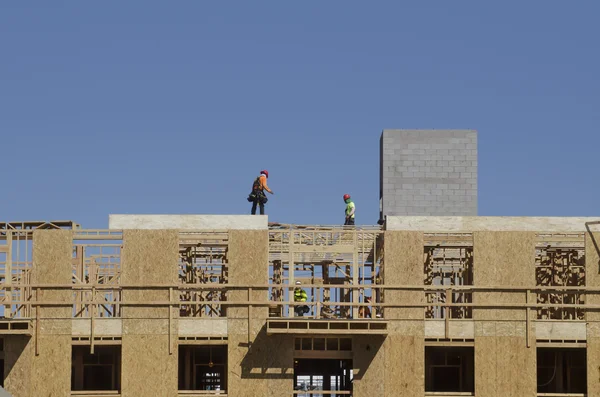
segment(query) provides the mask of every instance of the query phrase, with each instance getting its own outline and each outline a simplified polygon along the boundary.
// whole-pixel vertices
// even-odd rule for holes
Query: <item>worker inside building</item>
[[[306,292],[301,286],[301,281],[296,281],[296,287],[294,291],[294,302],[306,302],[308,297]],[[310,312],[309,306],[305,305],[296,305],[294,310],[296,315],[297,316],[301,317]]]

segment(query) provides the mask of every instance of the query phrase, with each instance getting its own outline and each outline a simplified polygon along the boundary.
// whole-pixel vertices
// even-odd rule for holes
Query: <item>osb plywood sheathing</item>
[[[523,309],[512,310],[494,309],[474,309],[475,329],[475,395],[498,397],[512,396],[517,397],[536,397],[536,352],[534,339],[527,344],[527,310]],[[491,286],[505,286],[518,287],[535,285],[535,248],[536,238],[535,233],[521,232],[475,232],[474,237],[474,285],[478,287]],[[531,300],[526,293],[486,292],[476,292],[474,298],[475,304],[516,303],[523,304]]]
[[[423,249],[424,245],[423,232],[386,231],[384,249],[385,260],[384,267],[384,284],[391,285],[423,285]],[[387,290],[385,296],[385,302],[401,302],[407,304],[421,304],[425,303],[423,291],[409,291]],[[422,308],[384,308],[384,317],[388,320],[424,320],[424,312]]]
[[[535,248],[536,238],[535,233],[525,232],[475,232],[474,237],[474,272],[473,282],[476,287],[493,286],[500,286],[521,287],[535,285]],[[516,303],[524,304],[526,300],[526,293],[519,294],[512,292],[478,292],[473,295],[475,304]],[[474,313],[474,320],[510,321],[515,320],[526,321],[526,310],[476,309]]]
[[[31,386],[36,395],[61,396],[70,394],[70,387],[71,323],[72,299],[70,291],[65,289],[46,289],[36,292],[36,297],[39,302],[65,302],[65,306],[35,307],[34,355],[32,361]],[[73,232],[68,230],[36,230],[33,234],[33,263],[32,280],[34,284],[56,284],[63,285],[71,283],[71,265]],[[52,371],[47,370],[52,367]]]
[[[149,395],[173,397],[177,396],[177,328],[175,307],[145,306],[125,306],[123,311],[122,364],[122,397]],[[175,284],[177,280],[178,240],[178,232],[174,230],[125,230],[123,235],[122,270],[121,277],[123,285]],[[123,295],[124,301],[168,301],[173,298],[172,289],[124,289]]]
[[[600,311],[588,311],[586,314],[587,330],[587,366],[588,396],[600,396]],[[600,287],[600,232],[586,233],[586,286],[594,288]],[[587,294],[586,299],[588,304],[595,305],[600,304],[600,294]]]

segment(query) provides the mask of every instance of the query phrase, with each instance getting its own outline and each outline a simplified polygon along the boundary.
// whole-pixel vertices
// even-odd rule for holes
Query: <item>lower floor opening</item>
[[[566,394],[576,393],[581,394],[587,394],[587,360],[585,348],[551,348],[537,347],[537,389],[538,393]]]
[[[72,391],[119,391],[121,382],[121,345],[112,346],[104,345],[95,346],[93,355],[90,346],[86,345],[76,346],[72,346],[72,364],[71,387]]]
[[[227,382],[227,345],[179,345],[178,381],[179,390],[216,390],[225,391]]]
[[[474,394],[474,347],[425,346],[425,391],[430,393],[447,392],[467,393]]]
[[[352,369],[352,360],[344,359],[294,359],[294,388],[296,396],[309,397],[323,396],[319,391],[336,392],[341,393],[328,393],[327,396],[339,397],[344,396],[351,396],[353,376]]]

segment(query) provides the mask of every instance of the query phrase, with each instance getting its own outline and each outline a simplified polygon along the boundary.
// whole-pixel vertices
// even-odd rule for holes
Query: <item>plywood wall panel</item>
[[[246,307],[229,307],[227,312],[228,330],[228,394],[262,397],[270,395],[275,396],[280,392],[287,395],[293,388],[293,347],[293,338],[267,336],[265,327],[268,311],[267,307],[254,307],[250,310]],[[268,231],[230,230],[229,235],[229,283],[237,285],[263,285],[268,283]],[[231,291],[227,298],[232,301],[265,300],[269,295],[266,289],[255,289],[249,297],[247,290]],[[281,357],[275,357],[281,352]],[[278,346],[277,351],[272,347]]]
[[[170,356],[168,349],[168,335],[122,335],[122,397],[154,396],[177,397],[178,385],[178,357],[176,348]]]
[[[424,245],[423,232],[386,231],[384,237],[384,283],[388,285],[424,285],[424,272],[423,259]],[[409,291],[385,290],[385,301],[395,303],[409,303],[416,304],[425,302],[424,293],[420,291]],[[385,318],[389,320],[398,319],[424,319],[424,308],[385,308]]]
[[[524,338],[507,336],[484,336],[475,338],[475,396],[482,395],[492,397],[537,397],[537,389],[536,350],[535,345],[527,349]]]
[[[510,286],[515,287],[535,285],[535,252],[536,234],[531,232],[474,232],[474,286]],[[473,311],[475,320],[525,320],[525,310],[477,309]],[[525,303],[525,293],[489,292],[481,292],[474,294],[475,303]]]
[[[177,338],[177,308],[145,306],[123,308],[122,367],[122,397],[132,397],[146,395],[176,397],[178,389],[178,351],[176,342]],[[164,284],[176,284],[178,271],[177,265],[179,240],[178,232],[174,230],[124,230],[123,235],[122,268],[121,283],[131,285]],[[144,289],[131,289],[123,291],[123,295],[126,300],[139,301],[167,301],[169,297],[168,290]],[[171,331],[171,355],[169,351],[169,310],[172,310]]]
[[[353,391],[355,396],[384,396],[386,371],[385,348],[384,343],[385,339],[382,337],[367,335],[355,335],[353,338],[353,343],[352,347],[353,351],[353,372],[354,376],[353,385]]]
[[[32,363],[34,351],[33,346],[33,338],[23,335],[8,335],[4,337],[4,346],[5,350],[4,387],[13,397],[28,397],[32,395],[32,384],[31,380],[32,376]]]
[[[43,302],[64,302],[65,306],[42,307],[34,310],[34,314],[39,309],[40,322],[37,340],[38,355],[32,354],[31,359],[31,365],[30,388],[35,396],[66,396],[70,394],[71,356],[71,336],[72,296],[70,290],[60,289],[44,289],[39,292],[38,299]],[[33,284],[59,284],[63,285],[72,283],[72,264],[73,232],[69,230],[36,230],[33,234],[33,252],[32,257],[33,263],[32,278]],[[35,339],[30,342],[35,348]],[[27,354],[23,356],[27,359]]]
[[[33,395],[41,397],[69,396],[71,388],[71,335],[40,335],[38,341],[39,355],[33,356],[32,365],[32,373],[31,375]]]
[[[392,335],[388,335],[385,345],[385,397],[418,397],[424,395],[425,381],[424,377],[425,369],[424,357],[425,355],[424,338],[420,336]]]
[[[33,265],[32,282],[35,284],[60,284],[71,283],[72,273],[72,266],[73,232],[69,230],[35,230],[33,233]]]
[[[588,385],[587,396],[600,396],[600,332],[594,332],[595,336],[591,336],[588,333],[587,342],[587,379]]]
[[[587,327],[587,370],[588,396],[600,396],[600,311],[590,311],[586,313]],[[600,288],[600,233],[596,232],[592,234],[586,233],[586,286],[594,288]],[[586,297],[586,303],[594,305],[600,305],[600,294],[588,294]]]
[[[272,354],[268,355],[267,370],[272,376],[268,381],[268,397],[276,397],[288,395],[289,391],[293,389],[294,361],[294,337],[291,335],[273,335],[268,337],[267,342],[276,354]]]
[[[586,240],[585,244],[586,248],[586,258],[585,262],[586,266],[586,286],[594,288],[600,288],[600,231],[592,234],[588,233],[586,235]],[[600,322],[600,311],[591,311],[587,313],[586,317],[587,321]],[[587,304],[600,305],[600,294],[591,294],[586,297]]]
[[[229,232],[229,283],[236,285],[263,285],[268,283],[268,231],[233,230]],[[260,300],[264,301],[268,297],[268,293],[266,289],[253,291],[249,298],[247,290],[231,291],[228,296],[228,299],[237,301]],[[228,318],[248,318],[248,307],[229,307],[227,313]],[[268,308],[264,307],[257,307],[252,310],[254,317],[263,319],[267,317]]]

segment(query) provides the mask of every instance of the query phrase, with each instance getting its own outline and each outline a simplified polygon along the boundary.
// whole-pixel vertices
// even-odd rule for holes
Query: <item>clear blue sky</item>
[[[3,1],[0,6],[0,146],[2,157],[0,220],[73,219],[90,228],[106,228],[108,213],[194,213],[239,214],[250,213],[246,196],[259,169],[266,168],[272,173],[269,182],[275,193],[266,207],[272,221],[327,224],[343,222],[343,193],[351,193],[357,202],[358,223],[374,224],[378,219],[379,137],[383,128],[466,128],[479,130],[479,215],[520,215],[591,216],[600,214],[598,173],[600,105],[599,2],[589,1],[507,1],[371,2],[337,1],[306,2],[260,1],[226,2],[144,0],[123,2]]]

